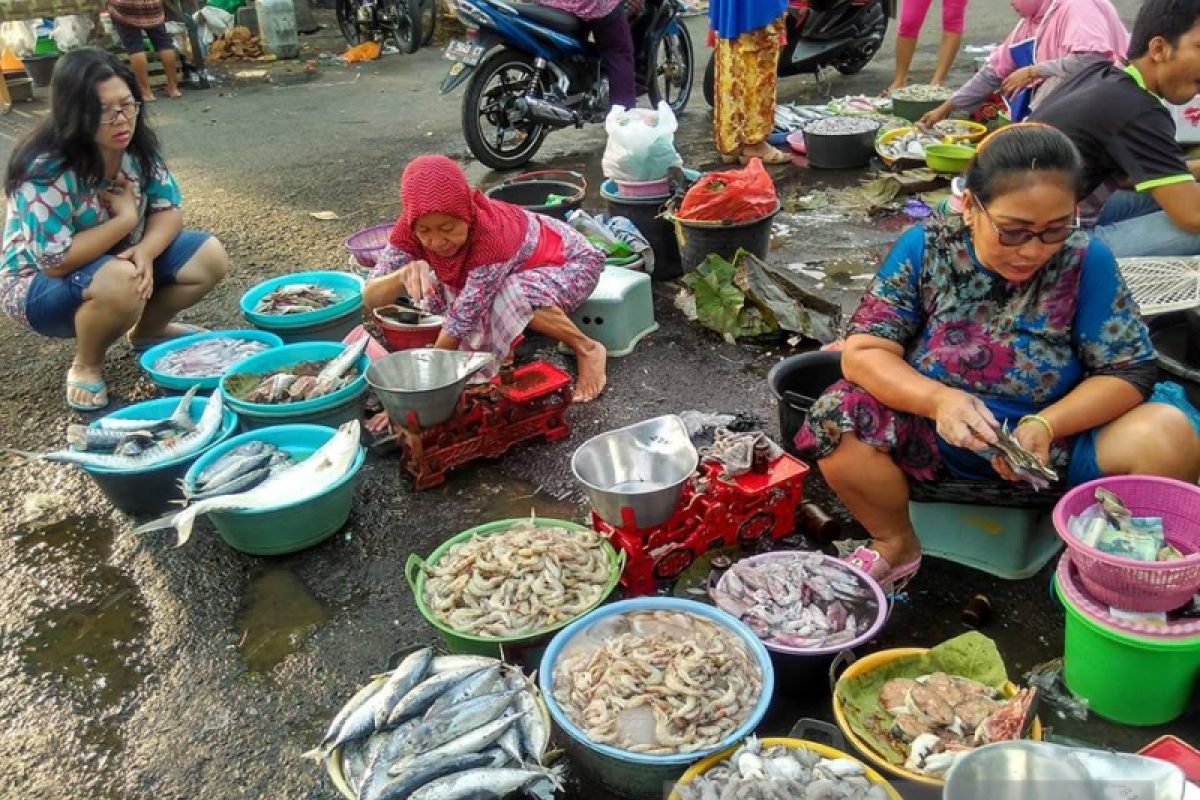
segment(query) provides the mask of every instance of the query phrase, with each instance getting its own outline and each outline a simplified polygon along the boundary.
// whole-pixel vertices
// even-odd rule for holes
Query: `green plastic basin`
[[[952,144],[932,144],[925,148],[926,163],[929,168],[940,173],[958,174],[964,172],[970,164],[975,155],[975,149],[966,145]]]

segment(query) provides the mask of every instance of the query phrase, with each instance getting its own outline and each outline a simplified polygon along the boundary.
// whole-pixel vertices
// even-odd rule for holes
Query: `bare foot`
[[[753,158],[760,158],[765,165],[792,164],[791,156],[765,142],[743,147],[741,151],[740,162],[745,165]]]
[[[902,81],[895,81],[886,89],[880,93],[880,97],[887,97],[897,90],[907,85],[907,79]]]
[[[174,99],[178,99],[183,97],[183,93],[177,88],[169,90],[167,93],[170,98]]]
[[[573,398],[573,403],[585,403],[596,399],[602,392],[606,384],[606,368],[607,352],[604,346],[598,342],[593,341],[586,349],[582,348],[576,350],[578,377]]]
[[[148,103],[157,101],[157,97],[152,91],[147,89],[142,91],[142,102]]]
[[[102,366],[89,366],[77,364],[73,364],[66,375],[66,396],[68,404],[79,410],[93,410],[102,408],[109,403],[107,388],[102,375]]]
[[[143,347],[149,344],[155,344],[172,339],[203,332],[207,330],[195,325],[173,322],[158,331],[144,332],[136,326],[127,333],[127,340],[132,347]]]

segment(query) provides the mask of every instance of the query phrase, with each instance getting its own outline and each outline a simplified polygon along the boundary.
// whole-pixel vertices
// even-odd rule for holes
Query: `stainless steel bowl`
[[[366,372],[366,382],[376,393],[391,419],[396,423],[409,424],[409,413],[415,413],[419,427],[427,428],[444,422],[452,417],[464,387],[471,376],[491,362],[492,354],[426,348],[402,351],[390,354],[373,362]]]
[[[622,526],[631,521],[637,528],[649,528],[667,521],[676,510],[686,482],[698,467],[699,455],[691,442],[682,420],[677,415],[665,415],[593,437],[578,448],[572,456],[572,469],[575,477],[584,487],[597,514],[607,523]],[[624,519],[623,509],[628,509],[631,519]]]

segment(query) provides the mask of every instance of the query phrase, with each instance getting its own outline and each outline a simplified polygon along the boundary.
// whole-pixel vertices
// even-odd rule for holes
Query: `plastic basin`
[[[378,257],[389,242],[390,234],[394,227],[394,223],[382,223],[360,230],[345,239],[344,245],[359,265],[367,269],[375,268]]]
[[[673,598],[648,597],[617,602],[594,610],[559,632],[550,643],[542,658],[538,675],[539,686],[555,725],[565,736],[564,745],[574,764],[590,778],[617,796],[639,800],[661,800],[665,784],[677,781],[691,763],[733,746],[754,731],[765,716],[774,694],[775,678],[769,653],[752,631],[737,619],[718,609],[695,601]],[[591,741],[581,729],[568,719],[553,697],[554,667],[562,651],[574,636],[598,621],[620,614],[651,610],[667,610],[690,613],[722,625],[742,640],[759,666],[762,676],[762,690],[758,701],[745,721],[721,742],[692,752],[663,755],[640,754]]]
[[[930,169],[943,173],[957,174],[965,171],[970,164],[975,154],[975,149],[967,145],[955,144],[932,144],[925,147],[926,163]]]
[[[409,324],[394,321],[380,314],[381,309],[373,309],[371,314],[390,350],[395,351],[431,346],[435,343],[441,330],[443,317],[435,315],[421,315],[429,318],[426,322]]]
[[[261,330],[227,330],[200,333],[171,340],[146,350],[140,358],[140,365],[154,383],[165,389],[172,391],[185,391],[194,386],[210,391],[218,388],[221,375],[202,377],[178,375],[171,375],[154,370],[153,365],[160,359],[168,354],[205,340],[220,338],[232,338],[263,342],[271,349],[282,346],[284,341],[275,334]]]
[[[285,404],[271,404],[251,403],[234,397],[228,389],[228,381],[232,375],[248,373],[266,373],[307,361],[332,359],[344,351],[347,345],[333,342],[307,342],[287,345],[252,356],[238,363],[222,377],[220,387],[227,403],[237,414],[248,429],[274,424],[319,424],[333,427],[357,416],[367,387],[365,373],[370,364],[369,357],[364,353],[357,363],[359,375],[350,385],[319,398]]]
[[[531,668],[537,668],[546,645],[556,632],[571,624],[573,620],[566,620],[558,625],[528,635],[512,637],[486,637],[459,631],[440,621],[428,607],[424,599],[425,569],[438,563],[451,547],[474,537],[492,535],[504,532],[528,519],[507,519],[489,523],[466,530],[452,537],[433,551],[426,560],[412,553],[405,564],[405,575],[413,593],[418,610],[430,624],[437,628],[451,653],[480,655],[521,661]],[[607,556],[610,569],[609,579],[595,605],[600,605],[611,595],[624,569],[626,554],[623,550],[618,552],[607,541],[602,544]],[[534,524],[563,528],[583,532],[592,532],[590,528],[567,521],[545,518],[534,518]]]
[[[249,289],[240,299],[240,307],[245,317],[258,328],[278,333],[299,331],[336,320],[358,311],[362,303],[363,279],[350,273],[334,271],[308,271],[289,274],[265,281]],[[305,313],[286,315],[262,314],[254,310],[258,302],[273,290],[289,285],[302,283],[313,284],[347,295],[344,299],[328,307]]]
[[[130,516],[154,516],[165,513],[174,507],[171,502],[182,497],[180,481],[193,463],[233,434],[237,426],[237,415],[227,407],[223,411],[221,429],[209,444],[195,453],[148,468],[133,470],[117,470],[99,467],[83,467],[114,507]],[[169,417],[179,405],[181,399],[172,397],[155,399],[130,405],[105,416],[116,419],[163,419]],[[209,397],[193,397],[189,410],[194,420],[200,418]],[[99,420],[91,422],[91,427],[99,427]]]
[[[344,525],[350,514],[360,471],[365,459],[365,448],[360,446],[350,469],[345,476],[322,495],[262,510],[234,510],[209,513],[207,517],[219,536],[232,548],[252,555],[277,555],[299,551],[327,539]],[[316,425],[295,424],[277,426],[236,436],[211,449],[195,462],[183,479],[188,488],[194,488],[197,478],[209,465],[234,448],[252,441],[263,441],[283,449],[299,461],[309,456],[336,435],[334,429]]]

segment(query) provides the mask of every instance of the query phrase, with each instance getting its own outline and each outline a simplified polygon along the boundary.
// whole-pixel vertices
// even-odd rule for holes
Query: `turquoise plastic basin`
[[[371,362],[365,352],[358,361],[359,375],[351,384],[323,397],[286,404],[247,403],[232,396],[227,387],[230,376],[247,373],[266,373],[302,362],[331,359],[343,352],[347,346],[336,342],[306,342],[287,345],[249,357],[231,368],[221,380],[221,390],[228,405],[251,427],[273,423],[308,423],[329,424],[329,414],[361,399],[367,388],[365,372]]]
[[[210,391],[217,389],[221,376],[199,377],[166,374],[152,369],[155,363],[168,354],[205,340],[219,338],[233,338],[267,343],[269,349],[282,346],[284,342],[278,335],[262,330],[245,329],[204,332],[171,340],[146,350],[140,358],[140,364],[143,370],[147,372],[153,382],[167,390],[183,392],[194,386]]]
[[[359,276],[344,272],[332,271],[308,271],[285,275],[265,281],[249,289],[240,299],[240,307],[245,317],[258,328],[278,332],[310,327],[343,317],[361,307],[364,282]],[[315,284],[346,295],[344,299],[328,307],[306,313],[287,315],[272,315],[259,313],[254,310],[258,302],[270,292],[283,286],[302,283]]]

